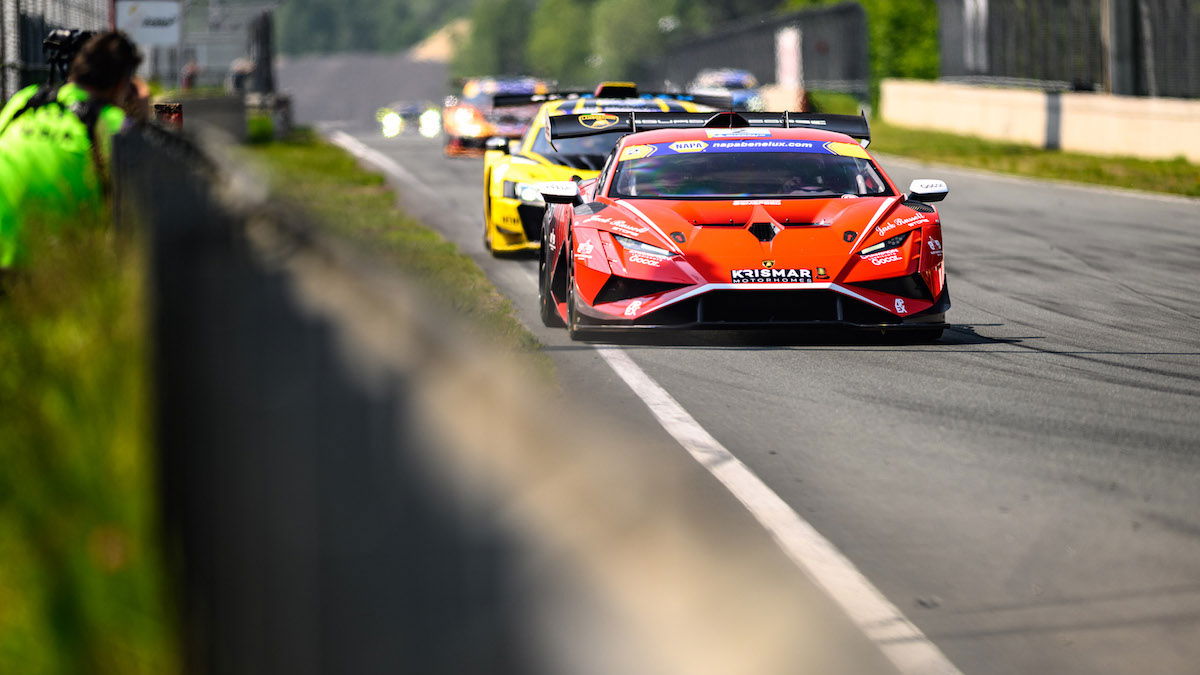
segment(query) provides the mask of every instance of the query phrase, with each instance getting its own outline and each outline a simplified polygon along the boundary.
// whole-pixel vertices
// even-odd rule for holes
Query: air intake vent
[[[898,277],[880,280],[853,282],[854,285],[894,295],[931,301],[933,298],[928,288],[919,274],[915,274],[904,277]]]
[[[907,207],[915,211],[923,213],[931,213],[935,212],[935,208],[925,203],[912,200],[905,200],[901,205]]]
[[[681,288],[687,284],[673,283],[627,278],[614,275],[610,277],[596,297],[594,303],[600,304],[638,297],[643,297]]]
[[[748,231],[757,238],[760,242],[769,242],[773,240],[777,234],[777,230],[774,224],[767,222],[758,222],[750,225]]]

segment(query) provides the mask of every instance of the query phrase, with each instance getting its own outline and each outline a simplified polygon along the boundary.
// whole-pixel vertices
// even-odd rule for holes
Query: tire
[[[559,328],[565,325],[557,312],[557,308],[551,290],[551,286],[549,257],[550,253],[544,237],[539,257],[539,282],[538,287],[540,318],[544,326],[554,328]]]
[[[482,240],[484,249],[490,253],[494,257],[498,256],[497,251],[493,248],[490,231],[489,220],[491,211],[490,204],[490,196],[488,192],[488,182],[485,180],[485,200],[483,216],[483,223]]]

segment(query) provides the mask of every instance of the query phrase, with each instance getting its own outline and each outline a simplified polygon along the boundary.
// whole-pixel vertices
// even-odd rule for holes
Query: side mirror
[[[948,196],[949,190],[945,182],[941,180],[931,179],[918,179],[911,182],[909,188],[909,198],[918,201],[928,203],[942,201]]]
[[[567,204],[576,205],[582,203],[579,187],[577,183],[573,181],[557,181],[540,183],[537,187],[547,203],[556,204]]]
[[[505,154],[510,154],[510,150],[509,139],[502,137],[491,137],[486,140],[485,145],[486,150],[491,151],[499,151]]]

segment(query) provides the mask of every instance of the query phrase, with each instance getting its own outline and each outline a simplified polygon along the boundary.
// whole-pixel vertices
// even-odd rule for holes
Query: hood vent
[[[767,222],[755,222],[748,227],[748,231],[753,235],[761,242],[769,242],[774,239],[778,232],[777,228],[773,223]]]

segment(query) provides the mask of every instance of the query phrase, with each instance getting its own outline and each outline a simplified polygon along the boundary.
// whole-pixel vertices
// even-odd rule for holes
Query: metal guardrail
[[[182,137],[149,128],[118,136],[113,150],[119,220],[140,225],[148,239],[157,414],[167,531],[180,575],[189,672],[305,675],[311,673],[534,674],[598,672],[695,675],[894,672],[879,653],[773,543],[682,451],[661,452],[606,421],[565,410],[559,398],[530,383],[511,358],[473,342],[454,320],[414,292],[402,277],[307,224],[305,217],[266,198],[260,184]]]

